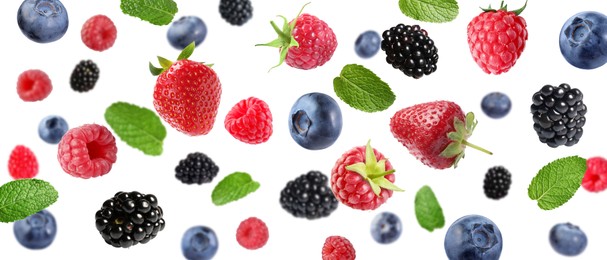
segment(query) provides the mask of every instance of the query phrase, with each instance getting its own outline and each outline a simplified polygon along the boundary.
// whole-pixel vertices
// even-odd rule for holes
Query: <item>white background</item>
[[[57,147],[43,142],[37,135],[37,126],[42,117],[55,113],[66,118],[70,127],[91,123],[106,124],[102,114],[112,102],[124,101],[153,109],[152,96],[155,79],[148,71],[147,63],[160,55],[174,60],[179,52],[171,47],[166,38],[167,26],[159,27],[121,13],[118,0],[63,0],[70,19],[69,29],[63,38],[53,43],[41,44],[30,41],[19,30],[15,17],[21,1],[8,1],[0,11],[2,30],[0,97],[3,123],[0,138],[0,157],[7,161],[14,145],[23,144],[35,151],[41,166],[37,177],[52,183],[59,193],[59,200],[47,209],[57,218],[58,232],[53,245],[43,250],[33,251],[20,246],[14,237],[11,224],[0,223],[0,246],[3,259],[181,259],[180,238],[190,226],[207,225],[216,231],[220,245],[215,259],[320,259],[323,242],[328,235],[340,235],[349,238],[355,247],[359,259],[445,259],[443,241],[448,226],[459,217],[469,214],[481,214],[493,220],[503,233],[502,259],[564,259],[549,246],[548,233],[553,224],[568,221],[580,226],[588,236],[588,248],[578,259],[602,259],[604,251],[607,212],[604,208],[607,193],[591,194],[581,188],[566,205],[551,211],[542,211],[527,195],[527,187],[539,169],[552,160],[571,155],[586,157],[605,155],[604,86],[605,67],[587,71],[570,66],[559,53],[558,34],[564,22],[575,13],[587,10],[607,11],[607,4],[601,0],[545,2],[531,1],[523,14],[528,23],[529,39],[521,58],[510,72],[498,76],[485,74],[472,60],[466,39],[466,25],[480,11],[479,6],[499,6],[499,0],[459,1],[460,13],[454,21],[442,24],[417,22],[403,15],[395,1],[314,1],[304,10],[325,20],[336,33],[339,45],[332,59],[322,67],[305,72],[284,65],[268,73],[279,57],[276,49],[253,46],[275,38],[269,22],[279,14],[292,18],[306,1],[253,1],[254,17],[242,27],[232,26],[219,17],[218,1],[177,1],[179,9],[175,19],[185,15],[198,15],[206,22],[209,31],[206,39],[190,59],[212,63],[222,82],[223,94],[215,126],[207,136],[189,137],[167,126],[163,155],[156,157],[147,156],[117,139],[118,159],[110,173],[100,178],[86,180],[75,178],[63,172],[56,159]],[[287,182],[310,170],[319,170],[328,175],[335,161],[350,148],[365,144],[370,138],[372,145],[389,158],[396,170],[396,184],[407,191],[398,193],[376,211],[357,211],[342,205],[328,218],[312,221],[294,218],[281,208],[278,201],[281,190]],[[469,141],[495,152],[490,156],[470,149],[457,169],[433,170],[421,164],[389,133],[389,119],[398,110],[415,104],[441,99],[456,101],[465,111],[474,111],[480,124]],[[94,215],[104,201],[119,191],[133,191],[156,194],[165,214],[166,227],[151,243],[118,250],[106,244],[95,229]],[[420,24],[436,43],[440,55],[437,72],[418,80],[406,77],[385,62],[383,52],[368,60],[361,59],[354,53],[354,41],[360,33],[372,28],[380,33],[399,23]],[[550,148],[537,139],[529,109],[532,95],[544,85],[566,83],[583,91],[588,109],[585,134],[575,147]],[[287,125],[288,111],[299,96],[312,91],[325,92],[338,100],[343,114],[343,130],[335,145],[320,151],[304,150],[291,139]],[[397,97],[395,103],[386,111],[370,114],[353,109],[338,99],[333,92],[332,80],[345,64],[359,63],[373,71],[391,86]],[[251,96],[261,98],[269,104],[274,117],[274,134],[266,144],[245,145],[231,137],[223,126],[223,118],[235,103]],[[210,184],[185,186],[174,178],[174,168],[180,159],[195,151],[206,153],[220,166],[219,176]],[[245,171],[262,184],[260,189],[241,200],[218,208],[211,203],[211,191],[217,182],[234,171]],[[105,14],[115,22],[119,33],[115,46],[104,52],[91,51],[80,41],[80,30],[85,20],[96,14]],[[431,233],[419,227],[415,218],[413,201],[416,191],[424,185],[431,185],[445,212],[446,226]],[[15,88],[18,75],[28,69],[43,69],[53,81],[54,91],[43,102],[25,103],[18,98]],[[251,216],[257,216],[268,224],[271,238],[264,248],[252,252],[239,246],[234,236],[239,222]],[[371,220],[381,211],[391,211],[400,215],[404,228],[401,238],[393,244],[383,245],[374,242],[369,231]],[[482,184],[486,169],[503,164],[514,176],[509,196],[499,201],[487,199],[483,193]],[[68,86],[71,72],[80,59],[92,59],[100,67],[101,75],[95,89],[87,93],[76,93]],[[479,110],[482,97],[491,91],[502,91],[510,96],[514,105],[509,115],[501,120],[490,119]],[[524,5],[524,0],[512,0],[507,3],[513,9]],[[12,181],[5,169],[0,184]]]

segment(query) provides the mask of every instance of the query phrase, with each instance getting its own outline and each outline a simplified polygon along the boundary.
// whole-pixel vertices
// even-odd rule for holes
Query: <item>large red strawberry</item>
[[[280,61],[275,67],[279,66],[285,61],[290,67],[306,70],[312,69],[323,65],[330,60],[337,46],[337,40],[333,30],[329,27],[327,23],[315,16],[306,13],[302,14],[303,6],[297,17],[288,23],[285,17],[280,16],[284,21],[282,31],[272,20],[271,24],[278,35],[278,38],[266,44],[258,44],[255,46],[267,46],[280,48]]]
[[[523,52],[528,36],[525,19],[519,15],[526,8],[526,3],[522,8],[512,11],[508,11],[502,0],[500,8],[496,10],[489,7],[470,21],[467,28],[468,42],[473,59],[481,68],[485,73],[497,75],[509,71],[514,65]]]
[[[162,68],[156,68],[150,62],[150,69],[153,75],[159,75],[156,82],[153,98],[154,106],[160,117],[170,125],[179,131],[191,136],[205,135],[212,129],[216,117],[222,91],[221,84],[217,75],[212,68],[200,62],[193,61],[188,59],[192,53],[194,48],[194,42],[185,48],[174,63],[159,56],[158,59]]]
[[[477,123],[473,113],[464,114],[460,106],[453,102],[449,101],[435,101],[416,105],[402,109],[396,112],[390,121],[390,129],[394,137],[406,147],[408,148],[409,152],[424,164],[435,169],[444,169],[453,166],[455,169],[459,160],[464,157],[464,152],[466,145],[487,153],[492,154],[491,152],[470,143],[467,140],[471,135]]]
[[[339,201],[348,206],[355,209],[366,210],[373,210],[377,208],[387,201],[392,195],[394,191],[404,191],[393,184],[395,180],[394,170],[390,162],[378,151],[372,148],[369,141],[366,146],[361,146],[355,147],[343,154],[336,162],[331,173],[331,188],[335,196]]]

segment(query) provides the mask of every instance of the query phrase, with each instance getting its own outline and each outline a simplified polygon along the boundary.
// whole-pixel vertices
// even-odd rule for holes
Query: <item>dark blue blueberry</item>
[[[67,30],[69,24],[67,11],[59,0],[24,0],[17,13],[17,20],[19,28],[26,37],[35,42],[40,43],[47,43],[55,41],[63,37]]]
[[[52,214],[46,210],[44,210],[29,216],[27,218],[14,222],[13,227],[14,233],[17,240],[21,245],[29,249],[43,249],[49,246],[54,241],[57,231],[56,221]]]
[[[501,118],[505,116],[510,112],[512,104],[509,97],[503,93],[497,92],[493,92],[488,94],[482,99],[481,104],[482,111],[489,117],[496,119]]]
[[[570,223],[559,223],[552,227],[550,231],[549,237],[550,243],[554,250],[560,254],[567,256],[576,256],[582,253],[585,249],[587,245],[587,238],[584,232],[577,226],[573,225]]]
[[[170,26],[167,33],[167,37],[170,44],[175,48],[181,50],[194,41],[196,46],[198,46],[203,42],[206,37],[207,33],[207,28],[203,20],[198,17],[194,16],[184,16],[179,19],[173,22]]]
[[[501,233],[496,224],[486,217],[478,215],[467,215],[455,221],[448,229],[445,237],[444,246],[448,259],[453,260],[499,260],[503,245]]]
[[[355,46],[355,51],[358,56],[362,58],[369,58],[374,56],[378,52],[380,48],[381,40],[380,35],[375,31],[370,30],[364,32],[356,39]]]
[[[184,257],[189,260],[208,260],[213,258],[216,253],[218,249],[218,240],[215,232],[211,229],[205,226],[195,226],[188,229],[184,234],[182,238],[181,246]]]
[[[375,216],[372,222],[371,227],[371,234],[374,240],[379,243],[384,244],[388,244],[393,242],[397,240],[400,236],[402,232],[402,225],[400,219],[396,214],[389,212],[383,212]]]
[[[41,139],[46,142],[52,144],[58,144],[63,136],[69,129],[66,120],[59,116],[51,115],[42,119],[39,124],[38,129],[38,133]]]
[[[289,114],[289,127],[292,138],[301,146],[307,149],[314,150],[319,150],[324,149],[330,146],[336,141],[340,134],[342,129],[342,116],[341,111],[336,101],[331,97],[325,94],[315,92],[303,95],[294,103]]]
[[[607,63],[607,17],[601,13],[593,11],[585,11],[577,14],[571,17],[564,23],[559,36],[559,43],[561,52],[565,59],[572,65],[581,69],[595,69]]]

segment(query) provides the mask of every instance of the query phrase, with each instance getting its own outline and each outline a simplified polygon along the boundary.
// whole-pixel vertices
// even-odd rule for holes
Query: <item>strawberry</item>
[[[333,30],[329,27],[327,23],[315,16],[306,13],[301,14],[306,3],[299,12],[297,18],[288,23],[286,17],[280,16],[284,21],[282,31],[272,20],[271,24],[278,35],[278,38],[268,43],[262,44],[258,44],[255,46],[266,46],[279,48],[280,54],[280,59],[278,64],[272,68],[277,67],[285,61],[291,67],[304,70],[312,69],[323,65],[330,60],[334,53],[337,46],[337,40]]]
[[[587,191],[594,192],[599,192],[604,191],[607,187],[607,159],[600,157],[592,157],[587,159],[587,169],[584,176],[582,181],[582,185]]]
[[[387,201],[392,195],[394,191],[404,191],[393,184],[395,180],[394,170],[390,162],[378,151],[372,148],[369,141],[365,146],[354,147],[342,155],[336,162],[331,173],[331,188],[336,198],[342,203],[354,209],[365,210],[373,210],[377,208]]]
[[[455,169],[459,160],[464,157],[465,146],[469,146],[489,154],[493,154],[492,153],[467,141],[477,124],[473,113],[464,114],[460,106],[453,102],[447,101],[436,101],[416,105],[402,109],[396,112],[390,121],[390,129],[394,137],[401,143],[408,148],[409,152],[424,164],[435,169],[444,169],[453,166]]]
[[[523,17],[519,16],[526,6],[526,2],[522,8],[512,11],[508,11],[502,0],[501,7],[497,10],[489,8],[485,9],[480,8],[484,11],[470,21],[467,27],[468,42],[473,59],[481,68],[485,73],[497,75],[509,71],[514,65],[523,52],[528,36],[526,21]]]
[[[190,43],[181,53],[175,63],[161,57],[157,57],[162,67],[163,68],[156,68],[150,63],[150,70],[153,75],[158,75],[154,90],[153,103],[156,110],[162,119],[177,130],[191,136],[205,135],[212,129],[216,117],[222,91],[221,84],[217,75],[211,67],[199,62],[196,62],[188,59],[195,47],[194,43]]]

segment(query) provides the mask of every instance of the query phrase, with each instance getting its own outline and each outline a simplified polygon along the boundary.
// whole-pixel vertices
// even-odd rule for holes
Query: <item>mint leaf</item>
[[[217,184],[212,192],[212,200],[215,205],[220,206],[243,198],[249,194],[256,191],[260,186],[259,182],[254,181],[249,174],[242,172],[234,172],[226,177]]]
[[[544,210],[552,210],[566,203],[575,193],[580,186],[587,167],[586,163],[586,159],[576,156],[571,156],[558,159],[545,165],[532,180],[528,188],[528,195],[532,200],[536,200],[539,207]]]
[[[421,227],[431,232],[435,229],[444,227],[445,221],[442,209],[436,197],[432,190],[429,186],[425,185],[416,193],[415,200],[415,212],[417,220]]]
[[[353,108],[366,112],[372,112],[383,111],[392,105],[395,100],[395,96],[390,87],[371,71],[360,65],[354,64],[345,65],[338,77],[334,78],[333,84],[335,93],[340,99]]]
[[[451,21],[455,19],[459,12],[458,3],[454,0],[399,0],[399,6],[402,13],[409,17],[419,21],[438,23],[442,23]]]
[[[140,150],[147,155],[160,155],[163,150],[163,141],[166,136],[166,130],[159,117],[151,110],[123,102],[116,102],[107,108],[104,115],[107,122],[120,139],[132,147]]]
[[[44,209],[57,201],[58,197],[58,193],[52,185],[45,181],[37,179],[18,179],[0,186],[0,222],[12,222],[23,219]]]
[[[173,0],[121,0],[120,7],[123,13],[131,16],[136,17],[155,25],[165,25],[170,24],[178,10],[177,5]]]

